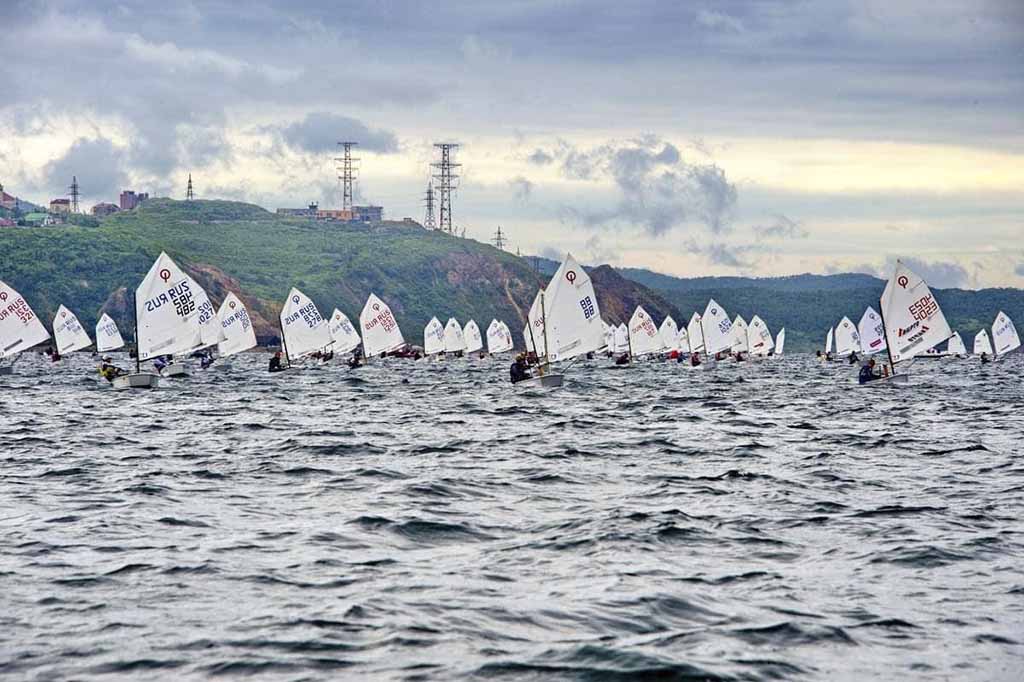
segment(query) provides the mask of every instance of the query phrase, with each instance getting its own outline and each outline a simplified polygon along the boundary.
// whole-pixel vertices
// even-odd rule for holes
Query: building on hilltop
[[[353,218],[353,211],[345,209],[324,209],[316,211],[316,219],[321,220],[347,222],[351,221]]]
[[[66,215],[71,212],[71,203],[69,199],[60,198],[51,200],[49,206],[49,212],[53,214]]]
[[[16,227],[16,222],[12,219],[0,217],[0,227]]]
[[[25,225],[32,226],[47,226],[55,224],[53,216],[42,212],[32,212],[24,216],[21,220]]]
[[[352,213],[350,220],[361,222],[381,222],[383,219],[383,206],[353,206],[351,213]]]
[[[96,217],[105,217],[120,211],[120,209],[116,204],[102,202],[93,206],[91,210],[92,215]]]
[[[125,190],[121,192],[119,200],[120,210],[124,211],[133,210],[140,204],[149,198],[149,193],[137,193],[132,190]]]
[[[318,203],[312,201],[307,208],[280,208],[276,209],[277,215],[292,217],[299,217],[316,218],[318,211]]]

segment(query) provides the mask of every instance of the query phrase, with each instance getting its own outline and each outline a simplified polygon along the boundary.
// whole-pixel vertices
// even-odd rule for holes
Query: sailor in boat
[[[214,363],[214,358],[211,352],[207,349],[204,349],[196,352],[192,357],[200,360],[200,365],[201,369],[207,369]]]
[[[700,357],[698,352],[693,352],[690,357],[690,362],[691,366],[699,366],[701,363]]]
[[[52,347],[48,347],[46,353],[50,358],[52,362],[57,362],[61,360],[61,357],[59,353],[56,349]]]
[[[169,359],[165,356],[159,356],[154,359],[153,364],[158,373],[161,373],[163,369],[167,367],[170,363]]]
[[[872,357],[866,364],[861,367],[859,374],[859,383],[864,384],[874,380],[882,378],[882,374],[875,369],[875,361]]]
[[[992,361],[991,360],[988,355],[987,352],[982,352],[981,357],[980,355],[981,364],[988,364]]]
[[[521,381],[531,378],[531,375],[527,368],[527,360],[522,353],[515,358],[515,359],[510,368],[510,373],[511,383],[515,384]]]
[[[282,365],[281,362],[282,355],[281,351],[276,351],[269,361],[268,372],[279,372],[285,369]]]
[[[353,369],[358,367],[362,365],[363,355],[361,346],[358,346],[353,350],[352,355],[347,363],[349,367]]]
[[[116,366],[112,362],[112,358],[108,356],[103,356],[101,363],[98,370],[101,376],[111,383],[119,376],[127,374],[127,372],[121,368]]]
[[[615,362],[616,365],[628,365],[630,362],[630,356],[628,352],[626,352],[616,357]]]
[[[737,362],[741,362],[747,360],[744,356],[742,351],[737,351],[735,355],[735,361]]]
[[[851,351],[850,355],[848,357],[849,364],[853,365],[857,363],[859,359],[857,355],[856,351]]]
[[[478,357],[481,361],[482,360],[486,358],[486,353],[484,350],[480,350],[479,353]]]

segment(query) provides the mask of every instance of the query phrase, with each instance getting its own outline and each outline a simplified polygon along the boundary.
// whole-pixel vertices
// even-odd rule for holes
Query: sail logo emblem
[[[575,283],[574,282],[577,277],[576,273],[572,270],[568,270],[570,271],[567,271],[565,276],[567,280],[571,283]]]
[[[236,306],[236,304],[232,301],[233,302],[229,302],[229,308],[231,308],[233,310]]]
[[[159,276],[165,283],[169,280],[171,276],[171,272],[166,268],[160,270]]]
[[[897,282],[901,288],[906,289],[909,283],[909,278],[905,276],[901,276],[897,278]]]
[[[711,310],[711,314],[713,315],[717,315],[718,314],[718,310],[714,308]]]
[[[61,315],[62,318],[65,318],[67,314],[66,312],[62,312]]]
[[[8,296],[7,292],[0,292],[0,301],[6,301],[8,297]]]
[[[299,298],[297,295],[292,297],[292,299],[293,303],[298,304],[300,299],[299,299]]]
[[[380,309],[380,305],[376,303],[374,303],[372,307],[373,310],[375,311],[379,311]]]

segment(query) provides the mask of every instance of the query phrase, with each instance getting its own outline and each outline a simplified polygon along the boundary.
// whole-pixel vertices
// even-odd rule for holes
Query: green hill
[[[277,314],[292,285],[310,295],[326,317],[336,306],[355,321],[371,290],[390,303],[409,342],[422,343],[422,329],[431,316],[475,319],[484,330],[492,318],[506,319],[512,329],[522,329],[522,318],[542,281],[527,262],[508,253],[474,241],[424,229],[415,223],[387,222],[372,225],[319,222],[304,219],[282,218],[253,205],[223,201],[179,202],[155,198],[134,211],[112,215],[95,228],[70,226],[34,229],[11,229],[0,232],[0,250],[6,255],[0,265],[0,277],[22,292],[44,320],[49,321],[62,302],[74,311],[89,329],[104,309],[123,325],[130,317],[124,290],[133,291],[163,249],[206,287],[217,305],[228,289],[238,292],[256,317],[258,335],[265,338],[276,335]]]

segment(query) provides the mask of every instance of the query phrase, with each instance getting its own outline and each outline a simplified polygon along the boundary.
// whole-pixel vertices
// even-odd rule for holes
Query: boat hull
[[[909,375],[904,373],[902,374],[894,374],[876,379],[866,383],[858,384],[862,387],[867,387],[872,388],[884,385],[899,384],[906,384],[909,380]]]
[[[188,376],[187,367],[184,363],[175,362],[168,365],[160,371],[160,376],[168,378]]]
[[[112,383],[113,388],[121,390],[124,389],[150,389],[157,388],[159,384],[159,377],[151,373],[138,373],[134,374],[127,374],[116,377]]]
[[[563,386],[564,375],[558,374],[546,374],[546,375],[534,377],[520,381],[515,384],[517,387],[528,388],[553,388]]]

